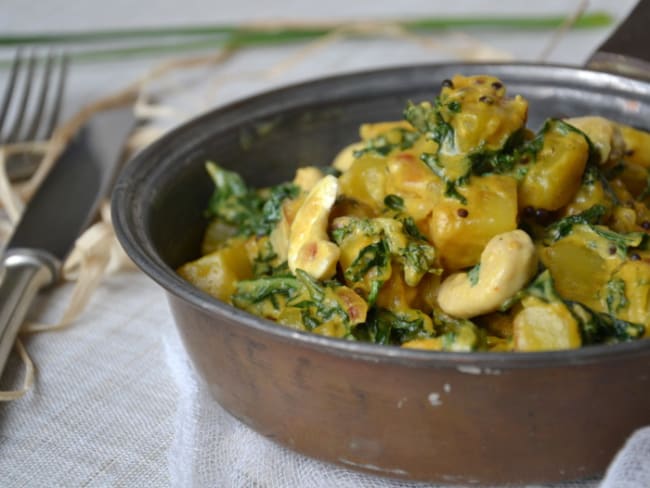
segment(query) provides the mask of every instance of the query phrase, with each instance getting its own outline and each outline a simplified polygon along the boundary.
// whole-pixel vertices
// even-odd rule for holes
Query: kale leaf
[[[377,344],[401,345],[405,342],[418,338],[431,337],[431,333],[426,331],[424,314],[413,310],[402,312],[396,312],[381,308],[373,308],[369,314],[366,323],[355,330],[355,337],[365,339]]]
[[[566,301],[567,305],[579,324],[584,344],[594,344],[624,342],[639,339],[643,337],[645,332],[645,325],[633,323],[617,318],[612,315],[595,311],[578,302]]]
[[[629,305],[625,290],[625,281],[619,278],[610,280],[607,284],[607,294],[606,301],[608,312],[611,314],[615,314]]]
[[[642,232],[619,233],[611,230],[605,226],[598,225],[606,213],[606,209],[604,205],[597,204],[578,214],[568,216],[550,225],[546,230],[546,242],[551,243],[555,242],[569,235],[573,230],[575,226],[582,225],[586,226],[592,232],[608,241],[619,255],[623,257],[627,255],[628,248],[636,248],[644,244],[647,239],[647,235]]]
[[[562,218],[551,225],[546,230],[547,236],[552,243],[570,234],[574,226],[579,224],[592,225],[599,224],[606,211],[605,205],[596,204],[580,213]]]
[[[442,339],[442,349],[446,351],[468,352],[486,348],[486,334],[484,330],[476,326],[472,321],[465,319],[455,318],[434,309],[433,314],[433,320],[436,332]]]
[[[361,149],[353,152],[353,157],[358,158],[365,154],[371,153],[381,156],[385,156],[397,149],[404,150],[411,148],[420,136],[418,132],[402,128],[394,128],[388,130],[385,134],[381,134],[366,141],[365,146]]]
[[[318,282],[302,270],[296,270],[295,276],[290,274],[238,281],[232,299],[233,305],[257,315],[277,320],[285,309],[294,308],[300,311],[302,323],[306,329],[310,330],[329,321],[336,320],[348,328],[350,324],[349,316],[336,293],[336,288],[341,286],[338,282],[334,281],[322,283]]]
[[[237,173],[223,169],[214,163],[208,162],[205,167],[213,180],[216,187],[209,201],[206,213],[208,217],[216,218],[236,228],[236,234],[242,236],[249,236],[253,235],[262,236],[270,234],[274,227],[281,217],[280,209],[284,200],[295,198],[299,192],[299,188],[291,182],[272,187],[265,192],[261,192],[248,188],[242,179]]]

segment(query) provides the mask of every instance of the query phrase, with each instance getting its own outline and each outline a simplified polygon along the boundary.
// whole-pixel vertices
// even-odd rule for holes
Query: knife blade
[[[67,146],[28,204],[4,250],[0,288],[0,375],[3,370],[20,328],[27,314],[29,307],[39,290],[58,281],[62,265],[80,235],[95,217],[102,201],[109,193],[117,173],[124,143],[135,124],[132,107],[125,107],[94,114]]]

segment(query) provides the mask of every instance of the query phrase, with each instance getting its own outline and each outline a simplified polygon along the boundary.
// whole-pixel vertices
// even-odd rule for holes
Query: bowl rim
[[[459,352],[420,350],[328,337],[293,329],[243,311],[200,290],[183,279],[160,258],[144,230],[137,223],[136,206],[131,204],[138,194],[137,188],[148,179],[143,168],[152,166],[157,154],[168,152],[172,141],[190,139],[190,133],[208,122],[230,113],[264,105],[273,100],[283,99],[299,91],[317,91],[324,86],[345,84],[365,79],[405,73],[409,70],[439,70],[496,69],[511,77],[523,73],[536,77],[536,82],[546,81],[564,86],[563,75],[578,85],[582,82],[596,82],[603,91],[631,91],[650,99],[650,83],[609,73],[561,64],[540,65],[535,63],[518,62],[514,63],[443,63],[411,64],[378,69],[356,71],[297,82],[236,100],[203,113],[176,127],[136,155],[124,168],[114,188],[111,204],[112,219],[117,237],[127,254],[139,268],[171,295],[214,317],[233,321],[279,340],[329,353],[372,362],[386,362],[411,366],[456,369],[459,373],[474,374],[500,374],[502,370],[547,367],[562,367],[621,360],[631,356],[650,354],[650,338],[609,345],[592,345],[570,350],[530,352]]]

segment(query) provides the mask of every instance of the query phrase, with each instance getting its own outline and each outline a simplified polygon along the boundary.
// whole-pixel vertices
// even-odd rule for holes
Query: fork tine
[[[17,50],[0,114],[1,130],[8,115],[15,119],[8,135],[3,140],[0,133],[0,143],[27,142],[50,138],[55,128],[61,111],[67,77],[68,57],[63,53],[56,55],[51,51],[45,56],[38,56],[33,50],[27,59]],[[42,158],[40,154],[24,151],[13,155],[6,161],[5,170],[11,181],[16,181],[30,177],[38,166]],[[30,93],[39,90],[36,95]]]
[[[31,54],[28,60],[27,68],[27,72],[24,84],[24,89],[16,114],[16,119],[6,142],[12,143],[17,141],[21,130],[24,117],[26,111],[32,85],[35,62],[35,58],[33,54]]]
[[[37,132],[43,118],[43,113],[48,90],[50,82],[53,61],[53,57],[51,53],[49,53],[46,58],[40,90],[36,104],[35,111],[32,117],[32,121],[23,139],[27,141],[32,141],[36,139]]]
[[[2,104],[0,111],[0,143],[3,143],[2,134],[2,130],[7,114],[9,110],[10,102],[12,98],[17,76],[22,60],[21,53],[19,49],[15,55],[10,72],[9,79],[6,87]]]
[[[60,65],[58,81],[54,95],[54,102],[50,112],[50,116],[45,131],[45,138],[49,139],[54,131],[60,115],[65,89],[69,60],[68,56],[62,53],[59,57],[58,64]]]

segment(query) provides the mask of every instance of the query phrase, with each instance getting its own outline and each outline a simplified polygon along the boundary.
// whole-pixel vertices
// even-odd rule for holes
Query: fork
[[[19,49],[16,54],[11,67],[0,110],[0,146],[50,139],[60,115],[64,95],[68,63],[67,55],[49,53],[43,58],[39,58],[32,52],[26,59]],[[9,152],[6,162],[6,170],[10,180],[15,181],[28,178],[32,175],[40,163],[42,156],[32,151]],[[34,78],[41,78],[40,85]],[[8,119],[13,119],[10,125]]]

